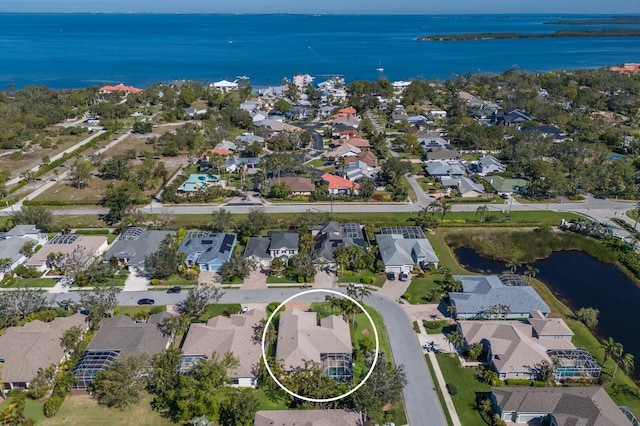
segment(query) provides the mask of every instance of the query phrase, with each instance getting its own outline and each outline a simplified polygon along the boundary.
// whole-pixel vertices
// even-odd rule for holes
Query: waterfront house
[[[458,319],[513,319],[528,318],[530,311],[537,309],[546,316],[551,310],[534,289],[525,282],[520,275],[508,274],[499,276],[495,275],[480,276],[482,275],[466,276],[458,275],[453,277],[462,283],[462,292],[449,292],[450,303],[455,306],[455,314]]]
[[[405,226],[401,227],[380,227],[381,233],[375,235],[380,255],[385,267],[385,272],[392,272],[397,273],[406,272],[410,272],[416,264],[422,267],[425,267],[430,264],[436,268],[439,261],[429,241],[420,227]]]
[[[225,93],[238,89],[238,85],[237,81],[231,82],[223,79],[223,80],[212,83],[210,86]]]

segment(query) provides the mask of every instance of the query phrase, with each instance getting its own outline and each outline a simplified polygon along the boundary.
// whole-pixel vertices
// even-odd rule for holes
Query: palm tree
[[[370,289],[366,286],[364,285],[358,288],[358,297],[360,302],[362,303],[364,298],[366,297],[368,298],[372,293]]]
[[[348,296],[354,299],[357,297],[357,290],[354,284],[352,283],[347,286],[347,296]]]
[[[534,267],[531,265],[528,264],[524,266],[526,266],[526,270],[524,274],[525,275],[528,277],[528,282],[530,285],[531,278],[534,278],[539,271],[539,269]]]
[[[505,263],[505,266],[509,269],[511,273],[515,273],[517,269],[517,268],[521,266],[521,262],[518,259],[514,258]]]
[[[447,307],[446,311],[450,314],[451,318],[455,318],[456,312],[457,311],[456,308],[455,304],[451,304]]]
[[[440,204],[441,220],[443,223],[445,215],[450,211],[451,211],[451,206],[447,201],[443,200],[442,200]]]
[[[484,222],[485,216],[489,209],[488,206],[484,205],[482,205],[478,207],[476,211],[476,215],[479,216],[479,220],[480,222]]]
[[[610,336],[608,339],[601,339],[601,346],[604,350],[603,366],[605,365],[609,357],[616,358],[622,354],[623,348],[622,344],[617,342],[613,340]]]
[[[478,409],[483,416],[488,416],[490,412],[494,409],[493,408],[490,398],[486,398],[481,400],[478,404]]]
[[[445,336],[445,338],[449,344],[450,348],[453,346],[453,348],[456,348],[464,343],[464,339],[460,333],[456,330],[452,332]]]
[[[629,353],[626,353],[620,360],[619,364],[622,369],[627,375],[631,373],[635,368],[635,364],[634,355]],[[614,375],[615,377],[615,372]]]

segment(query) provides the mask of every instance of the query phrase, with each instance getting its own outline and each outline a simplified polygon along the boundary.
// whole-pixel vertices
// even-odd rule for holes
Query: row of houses
[[[318,322],[316,313],[292,309],[280,313],[276,346],[276,356],[288,370],[304,366],[304,361],[313,361],[321,365],[326,374],[338,381],[350,382],[353,378],[352,359],[353,348],[348,323],[340,316],[333,315],[323,318]],[[185,373],[201,360],[230,353],[239,359],[238,366],[228,372],[233,386],[256,387],[258,366],[262,355],[261,345],[254,337],[255,329],[265,317],[265,311],[253,309],[243,313],[215,317],[202,324],[191,324],[181,346],[180,370]],[[173,337],[163,326],[163,320],[173,315],[167,312],[152,315],[146,322],[135,321],[128,316],[118,315],[106,319],[94,336],[74,368],[74,389],[84,390],[89,387],[99,372],[105,369],[120,357],[134,354],[152,357],[168,348],[173,342]],[[75,314],[69,317],[59,317],[48,323],[36,320],[21,327],[10,327],[0,338],[0,357],[3,369],[3,382],[5,390],[28,387],[40,368],[44,369],[51,365],[59,365],[66,355],[60,344],[64,332],[72,327],[86,328],[85,315]]]

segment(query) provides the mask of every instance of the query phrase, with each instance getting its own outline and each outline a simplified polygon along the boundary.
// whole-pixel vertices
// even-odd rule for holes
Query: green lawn
[[[288,408],[286,404],[287,399],[287,395],[284,391],[280,389],[276,390],[267,389],[264,387],[256,390],[256,396],[260,403],[259,410],[287,410]]]
[[[45,418],[43,411],[43,406],[44,402],[35,401],[31,399],[27,398],[25,406],[24,414],[26,418],[34,420],[35,424],[40,425]],[[9,403],[10,397],[0,403],[0,413]]]
[[[343,274],[337,278],[338,283],[362,283],[361,279],[371,277],[375,278],[375,281],[371,285],[378,287],[382,287],[385,281],[385,277],[384,274],[377,274],[369,270],[363,270],[351,275]]]
[[[174,274],[163,280],[160,280],[164,286],[192,286],[197,285],[198,281],[196,280],[188,280],[182,277],[177,274]]]
[[[449,322],[445,320],[440,320],[432,321],[424,319],[423,324],[427,334],[435,334],[448,333],[449,331],[453,331],[456,327],[455,325],[449,324]]]
[[[403,296],[409,303],[414,304],[439,303],[436,301],[429,301],[426,296],[431,289],[435,289],[439,287],[435,281],[443,279],[444,275],[440,274],[432,274],[422,278],[413,278],[407,290]]]
[[[22,278],[16,277],[16,282],[8,288],[36,287],[54,287],[56,283],[56,280],[52,278]]]
[[[147,313],[151,313],[152,309],[155,311],[163,310],[162,311],[166,310],[166,305],[152,305],[130,306],[125,306],[121,305],[117,307],[119,310],[119,314],[131,316],[135,316],[137,314],[141,312]]]
[[[479,393],[490,392],[490,386],[481,381],[479,377],[473,369],[461,367],[457,357],[453,357],[448,354],[436,354],[439,365],[446,383],[452,383],[457,387],[458,393],[451,396],[453,402],[462,425],[486,425],[480,414],[475,408],[477,395]]]
[[[433,234],[428,234],[426,235],[440,261],[439,266],[446,268],[453,274],[470,274],[470,272],[461,267],[457,261],[452,251],[446,243],[445,238],[452,231],[445,229],[439,229]]]
[[[272,277],[271,275],[267,277],[266,283],[269,284],[297,284],[296,281],[291,278],[286,277],[282,276],[281,277],[273,276]]]
[[[432,363],[429,356],[425,354],[425,358],[432,378],[435,386],[439,401],[444,413],[445,418],[447,422],[448,426],[452,426],[453,424],[449,411],[446,407],[446,403],[440,387],[436,382],[436,377]]]
[[[238,314],[242,308],[240,304],[234,303],[236,304],[222,304],[208,305],[206,311],[197,319],[201,322],[205,322],[209,319],[219,315],[223,315],[228,316],[232,314]]]
[[[162,426],[175,424],[168,419],[162,417],[155,411],[151,407],[151,395],[145,394],[141,397],[138,403],[124,410],[112,409],[100,405],[92,398],[88,395],[80,395],[68,396],[55,417],[50,419],[45,419],[35,424],[46,426],[73,426],[96,425],[114,426],[119,425]]]

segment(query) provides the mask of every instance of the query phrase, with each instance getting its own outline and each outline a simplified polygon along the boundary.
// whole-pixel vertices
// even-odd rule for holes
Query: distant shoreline
[[[566,19],[555,21],[544,22],[544,24],[553,25],[611,25],[609,24],[618,25],[640,25],[640,16],[615,16],[611,17],[590,19]]]
[[[550,33],[473,33],[460,34],[432,35],[419,37],[417,41],[467,41],[484,40],[507,39],[547,38],[589,37],[640,37],[640,29],[602,29],[600,30],[563,30]]]

